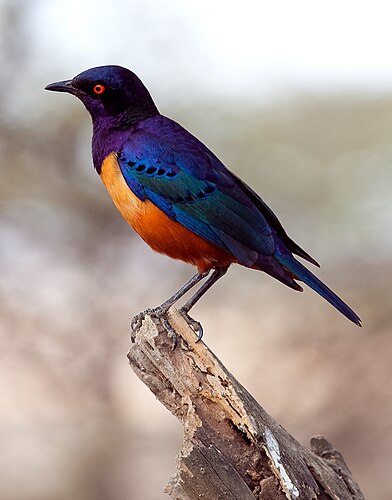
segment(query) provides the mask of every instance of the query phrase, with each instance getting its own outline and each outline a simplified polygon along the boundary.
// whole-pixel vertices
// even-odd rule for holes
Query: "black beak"
[[[46,90],[61,92],[66,92],[74,95],[77,90],[72,84],[72,80],[65,80],[58,82],[52,83],[46,86],[45,89]]]

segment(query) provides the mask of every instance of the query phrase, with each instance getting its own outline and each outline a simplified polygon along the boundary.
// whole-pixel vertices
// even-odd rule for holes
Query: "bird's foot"
[[[166,307],[159,306],[155,308],[149,308],[133,317],[131,321],[131,330],[133,335],[135,335],[136,331],[141,327],[143,319],[147,316],[153,317],[159,319],[173,341],[172,349],[174,350],[178,344],[178,336],[165,315],[169,309]],[[202,339],[204,331],[201,323],[192,318],[188,313],[186,309],[182,308],[178,311],[188,324],[194,331],[197,336],[196,342],[198,342]]]
[[[170,324],[166,316],[166,314],[169,308],[166,307],[159,306],[155,308],[149,308],[133,317],[131,321],[131,330],[133,335],[135,335],[136,331],[141,327],[143,319],[147,316],[153,317],[158,319],[162,324],[172,339],[172,351],[176,348],[178,344],[178,338],[176,332]]]
[[[142,326],[143,318],[144,320],[145,316],[152,315],[152,314],[154,310],[152,309],[147,309],[144,311],[139,313],[132,318],[130,325],[132,333],[135,334],[138,329]]]
[[[187,323],[194,331],[197,336],[197,338],[196,342],[198,342],[202,339],[204,331],[202,326],[201,323],[193,319],[184,308],[180,308],[182,309],[179,309],[179,312],[183,318],[184,318]]]

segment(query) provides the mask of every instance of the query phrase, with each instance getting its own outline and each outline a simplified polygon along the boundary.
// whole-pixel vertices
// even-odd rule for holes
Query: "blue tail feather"
[[[330,289],[320,280],[304,266],[290,255],[282,255],[278,253],[275,253],[275,257],[281,265],[283,265],[291,274],[292,272],[294,278],[302,281],[315,291],[332,305],[350,320],[359,326],[361,326],[361,320],[351,308],[346,304]]]

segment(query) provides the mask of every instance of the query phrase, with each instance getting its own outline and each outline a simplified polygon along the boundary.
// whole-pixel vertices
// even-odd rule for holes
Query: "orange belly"
[[[194,265],[198,268],[200,273],[215,267],[226,267],[237,260],[228,252],[216,247],[167,216],[150,201],[140,201],[127,185],[119,167],[115,153],[111,153],[103,162],[100,176],[117,208],[130,225],[153,250]]]

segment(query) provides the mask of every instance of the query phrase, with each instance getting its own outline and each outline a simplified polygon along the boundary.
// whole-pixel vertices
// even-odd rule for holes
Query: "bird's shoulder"
[[[175,121],[163,115],[160,115],[144,120],[133,127],[120,150],[130,156],[137,156],[141,158],[171,162],[176,162],[179,167],[200,176],[206,175],[209,171],[225,171],[226,168],[207,146],[181,125]]]

